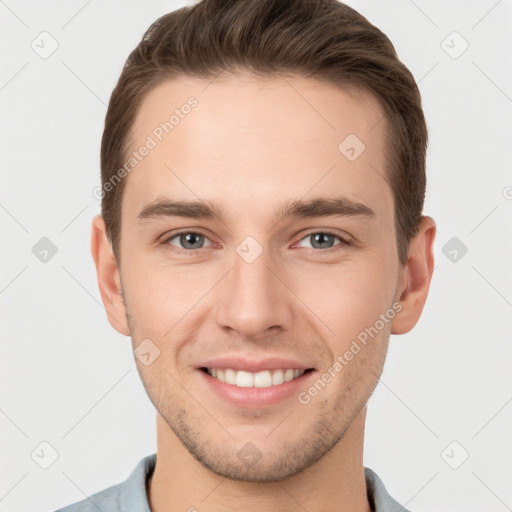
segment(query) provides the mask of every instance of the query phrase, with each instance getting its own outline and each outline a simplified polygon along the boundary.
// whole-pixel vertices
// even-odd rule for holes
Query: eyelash
[[[191,250],[177,248],[169,243],[169,241],[183,234],[193,234],[200,235],[209,240],[209,238],[204,234],[198,231],[185,230],[171,234],[171,235],[161,242],[162,245],[166,245],[172,252],[189,256],[197,255],[204,248],[194,249],[189,249]],[[329,254],[343,247],[347,247],[352,245],[352,242],[331,231],[327,230],[323,231],[312,231],[303,236],[299,241],[300,242],[312,235],[319,234],[329,235],[338,239],[340,243],[328,249],[324,249],[306,248],[317,253],[325,253]]]

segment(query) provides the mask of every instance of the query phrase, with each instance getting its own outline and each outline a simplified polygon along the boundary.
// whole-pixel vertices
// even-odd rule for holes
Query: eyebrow
[[[322,197],[309,200],[292,200],[282,205],[275,217],[282,220],[291,218],[295,219],[328,216],[355,217],[359,216],[369,218],[375,218],[377,213],[368,206],[345,197],[329,198]],[[139,221],[152,218],[169,217],[175,216],[199,219],[217,219],[224,221],[226,216],[223,209],[207,201],[179,201],[166,198],[154,201],[145,206],[137,216]]]

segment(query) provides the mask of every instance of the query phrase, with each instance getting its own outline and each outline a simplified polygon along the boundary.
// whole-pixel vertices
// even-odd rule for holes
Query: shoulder
[[[372,469],[365,467],[364,471],[367,488],[368,499],[373,512],[393,512],[397,510],[401,512],[412,512],[399,503],[390,495],[381,479]]]
[[[120,496],[123,483],[119,483],[94,494],[82,500],[59,509],[54,512],[98,512],[98,509],[104,512],[116,512],[121,510],[120,505]]]
[[[133,470],[128,479],[91,495],[86,498],[57,510],[54,512],[123,512],[134,507],[140,512],[150,512],[147,498],[146,485],[148,478],[152,475],[156,462],[156,453],[145,457],[139,462]]]

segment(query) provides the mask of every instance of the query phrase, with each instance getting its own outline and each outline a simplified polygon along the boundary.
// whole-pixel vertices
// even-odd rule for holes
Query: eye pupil
[[[187,234],[182,234],[180,237],[180,242],[184,248],[191,249],[196,249],[201,247],[202,243],[201,237],[204,236],[197,233],[185,233]],[[197,245],[199,243],[199,247],[194,246]],[[197,239],[199,239],[198,243]]]
[[[314,241],[315,242],[311,245],[316,248],[325,248],[325,244],[333,241],[333,235],[326,233],[316,233],[312,235],[311,236]],[[315,244],[319,244],[321,246],[319,247],[315,246]],[[329,247],[331,246],[330,244]]]

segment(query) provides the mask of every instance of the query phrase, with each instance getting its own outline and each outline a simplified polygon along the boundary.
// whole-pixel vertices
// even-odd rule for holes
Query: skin
[[[113,327],[131,339],[134,348],[147,337],[160,349],[160,356],[147,366],[135,359],[143,384],[157,411],[157,465],[147,488],[152,512],[190,509],[216,511],[235,510],[328,511],[335,510],[370,511],[364,478],[363,451],[366,405],[384,365],[390,335],[409,332],[419,320],[428,293],[434,265],[433,250],[436,226],[431,217],[424,216],[417,236],[411,241],[407,266],[399,266],[395,237],[392,192],[384,176],[384,131],[387,125],[377,100],[361,90],[355,95],[311,79],[291,76],[261,79],[239,74],[212,81],[184,77],[160,84],[145,97],[133,126],[134,148],[140,147],[154,128],[193,95],[199,103],[128,175],[122,203],[120,266],[113,254],[101,215],[93,218],[91,244],[102,299]],[[401,310],[306,406],[294,396],[275,405],[255,409],[234,407],[207,388],[195,367],[207,358],[237,354],[256,359],[277,356],[305,361],[320,375],[350,348],[351,341],[399,301]],[[333,216],[280,220],[277,216],[284,201],[341,195],[373,208],[376,216]],[[139,220],[137,216],[146,205],[163,196],[185,201],[201,199],[223,207],[225,219],[196,219],[174,216]],[[337,148],[341,141],[351,132],[363,141],[367,149],[351,163]],[[247,236],[252,236],[264,250],[256,260],[248,264],[235,250]],[[193,243],[204,246],[193,255],[172,252],[172,248],[191,251],[175,233],[185,231],[206,235]],[[236,457],[239,450],[250,441],[261,456],[256,464],[248,465]],[[336,235],[320,248],[309,235],[328,231]],[[353,241],[351,245],[343,245],[337,235]]]

